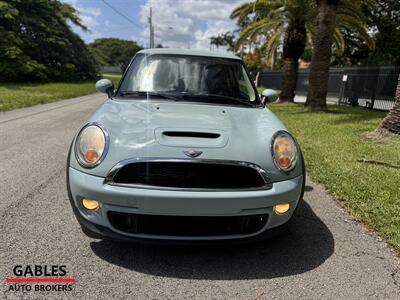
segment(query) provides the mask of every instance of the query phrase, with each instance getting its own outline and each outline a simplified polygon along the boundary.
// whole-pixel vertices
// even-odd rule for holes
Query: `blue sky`
[[[63,0],[74,6],[80,13],[83,22],[91,32],[87,32],[74,28],[86,42],[90,42],[97,38],[106,37],[115,37],[137,41],[144,46],[148,46],[148,33],[147,20],[150,5],[153,9],[155,32],[155,43],[170,47],[199,48],[207,49],[209,45],[209,38],[214,35],[236,29],[235,22],[229,19],[230,12],[238,5],[247,1],[243,0],[104,0],[130,20],[124,18],[114,11],[101,0]]]

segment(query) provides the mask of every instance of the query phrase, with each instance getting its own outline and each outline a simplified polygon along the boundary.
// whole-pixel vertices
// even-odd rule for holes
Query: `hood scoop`
[[[192,148],[196,147],[201,148],[218,148],[223,147],[227,144],[228,138],[228,134],[224,131],[220,130],[206,129],[198,129],[194,128],[186,129],[160,128],[156,128],[155,133],[156,139],[160,145],[188,148]]]
[[[206,132],[186,131],[165,131],[162,133],[164,136],[171,137],[178,137],[195,138],[212,139],[216,139],[220,137],[221,135],[218,133],[210,132]]]

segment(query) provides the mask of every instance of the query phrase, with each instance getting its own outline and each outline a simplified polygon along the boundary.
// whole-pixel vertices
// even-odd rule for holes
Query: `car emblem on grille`
[[[184,151],[184,154],[189,157],[194,158],[200,156],[202,153],[202,151],[198,151],[193,149],[191,149],[187,151]]]

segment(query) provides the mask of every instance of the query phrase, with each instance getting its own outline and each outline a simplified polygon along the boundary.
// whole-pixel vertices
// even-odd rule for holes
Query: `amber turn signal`
[[[291,160],[288,155],[283,155],[279,157],[278,162],[280,168],[283,169],[289,169],[291,166]]]
[[[286,213],[286,211],[287,213],[290,207],[290,204],[288,203],[281,203],[283,204],[278,204],[273,207],[274,212],[278,215],[281,215]]]
[[[99,156],[96,150],[92,149],[88,149],[84,154],[84,159],[85,157],[86,162],[90,163],[94,163],[98,161],[99,157]]]
[[[99,208],[100,206],[100,202],[99,202],[95,200],[87,199],[83,199],[82,202],[82,204],[86,209],[91,210],[95,210]]]

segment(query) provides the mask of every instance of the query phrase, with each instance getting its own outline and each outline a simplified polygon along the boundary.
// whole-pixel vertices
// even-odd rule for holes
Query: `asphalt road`
[[[65,166],[68,147],[74,134],[85,120],[104,100],[103,95],[91,95],[55,103],[0,114],[0,226],[1,238],[0,255],[2,280],[0,297],[7,299],[21,298],[34,299],[50,298],[111,299],[256,299],[293,299],[297,298],[312,299],[400,299],[400,261],[389,247],[361,224],[354,222],[324,190],[321,186],[308,182],[305,198],[290,232],[285,236],[257,245],[197,248],[193,247],[166,247],[137,245],[100,241],[87,238],[81,231],[72,213],[65,188]],[[14,277],[12,268],[16,265],[39,265],[67,265],[68,277],[75,277],[77,281],[69,292],[17,292],[9,291],[11,284],[3,282],[6,277]]]

